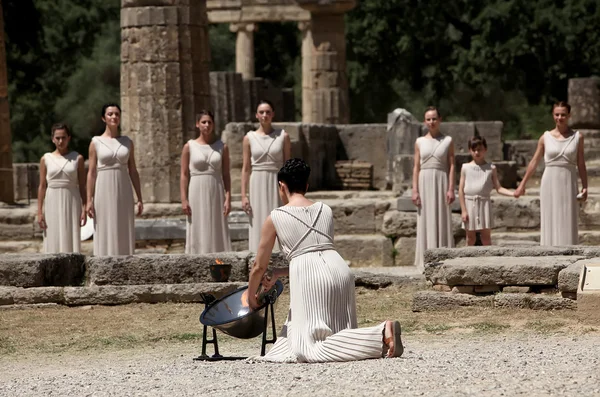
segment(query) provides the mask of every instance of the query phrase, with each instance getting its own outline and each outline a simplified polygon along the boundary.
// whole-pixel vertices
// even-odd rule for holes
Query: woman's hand
[[[580,193],[581,197],[578,199],[582,202],[585,202],[587,200],[588,192],[587,188],[583,188]]]
[[[451,191],[450,188],[447,192],[446,197],[447,204],[450,205],[455,201],[455,194],[453,188]]]
[[[87,204],[86,206],[86,210],[87,214],[90,218],[94,218],[95,216],[95,211],[93,201],[90,200]]]
[[[468,216],[468,212],[464,211],[463,212],[462,210],[461,215],[462,222],[467,223],[468,223],[469,218]]]
[[[231,211],[231,204],[229,200],[225,200],[223,207],[223,213],[225,217],[227,217]]]
[[[182,209],[184,214],[188,216],[190,216],[192,215],[192,211],[188,200],[183,200],[182,203]]]
[[[82,227],[86,225],[87,221],[87,215],[85,207],[84,209],[83,207],[81,212],[80,219],[80,227]]]
[[[415,206],[420,207],[421,205],[421,201],[420,196],[418,192],[413,190],[412,197],[412,201]]]
[[[45,230],[47,229],[47,225],[43,213],[38,213],[37,219],[38,217],[38,223],[39,227],[43,230]]]
[[[525,191],[525,189],[523,185],[522,184],[517,187],[517,188],[514,192],[514,196],[515,198],[519,198],[520,196],[524,195]]]
[[[248,301],[250,308],[254,310],[258,309],[261,305],[259,303],[257,298],[257,294],[251,293],[248,291],[249,292]]]
[[[242,208],[245,213],[250,216],[252,215],[252,210],[249,199],[248,197],[243,197],[242,200]]]
[[[141,216],[143,212],[143,203],[140,199],[137,203],[137,216]]]

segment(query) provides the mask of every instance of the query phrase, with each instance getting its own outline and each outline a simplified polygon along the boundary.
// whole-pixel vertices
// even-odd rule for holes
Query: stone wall
[[[337,158],[339,160],[347,160],[367,162],[373,165],[373,187],[376,189],[386,189],[387,159],[385,155],[387,137],[386,124],[344,124],[335,126],[338,131],[339,140]]]

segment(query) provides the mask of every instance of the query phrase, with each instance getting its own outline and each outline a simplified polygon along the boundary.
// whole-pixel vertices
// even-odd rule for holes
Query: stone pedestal
[[[4,40],[4,23],[1,11],[0,14],[0,201],[10,203],[14,202],[13,185],[13,180],[11,138],[10,119],[8,97],[7,68]],[[0,1],[0,10],[2,9]]]
[[[349,100],[346,67],[346,51],[344,13],[352,9],[356,4],[354,0],[329,1],[323,6],[321,1],[313,0],[300,0],[297,4],[311,12],[311,18],[309,22],[300,22],[299,27],[302,32],[302,121],[310,123],[345,124],[349,123]]]
[[[230,31],[237,33],[236,44],[236,72],[242,74],[242,78],[245,80],[255,77],[254,54],[254,32],[258,26],[253,23],[235,23],[230,25]]]
[[[590,77],[588,78],[575,78],[569,79],[568,88],[568,101],[572,107],[571,114],[570,124],[572,128],[600,129],[600,77]]]
[[[210,52],[208,38],[208,25],[205,0],[190,1],[186,0],[155,1],[141,0],[122,0],[121,19],[121,97],[123,134],[131,136],[136,146],[136,159],[140,173],[144,202],[175,202],[180,199],[179,186],[180,157],[183,143],[196,136],[195,117],[199,110],[210,107],[209,67],[210,63]]]

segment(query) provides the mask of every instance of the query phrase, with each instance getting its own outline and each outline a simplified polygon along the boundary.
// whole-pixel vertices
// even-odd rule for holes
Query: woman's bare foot
[[[401,339],[401,329],[399,321],[391,321],[387,320],[385,325],[384,338],[384,344],[388,347],[387,358],[400,357],[403,353],[404,348]]]

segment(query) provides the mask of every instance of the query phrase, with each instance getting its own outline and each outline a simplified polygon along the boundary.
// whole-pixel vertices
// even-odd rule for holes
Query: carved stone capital
[[[301,32],[304,32],[310,29],[311,29],[311,22],[309,21],[301,21],[299,22],[298,23],[298,27]]]
[[[231,23],[230,26],[230,31],[236,33],[240,31],[251,33],[255,32],[258,28],[258,24],[254,23]]]

